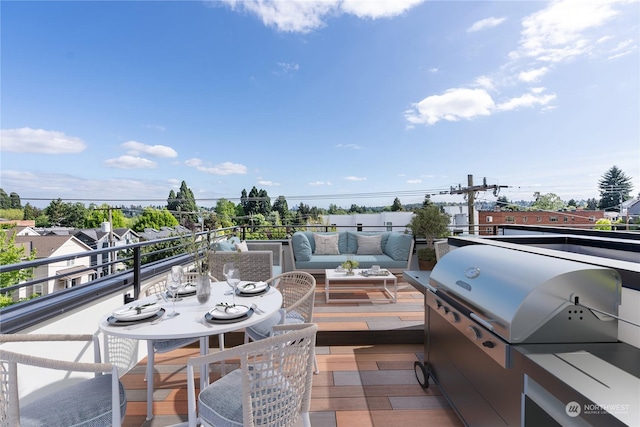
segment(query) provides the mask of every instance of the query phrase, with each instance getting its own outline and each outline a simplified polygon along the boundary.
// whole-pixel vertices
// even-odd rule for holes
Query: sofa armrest
[[[273,254],[273,265],[281,266],[283,257],[283,246],[281,242],[253,242],[247,241],[247,245],[250,251],[271,251]]]
[[[269,250],[261,251],[252,251],[243,252],[229,251],[212,251],[208,254],[210,274],[213,276],[220,279],[224,278],[223,271],[224,264],[228,262],[233,262],[240,271],[241,280],[256,281],[266,280],[273,276],[273,252]]]

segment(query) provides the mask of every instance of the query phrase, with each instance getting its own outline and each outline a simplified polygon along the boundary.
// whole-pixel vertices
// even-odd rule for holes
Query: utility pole
[[[487,185],[486,178],[483,178],[483,184],[474,186],[473,181],[473,175],[469,174],[468,179],[467,187],[462,188],[459,184],[457,188],[451,187],[449,194],[464,194],[467,200],[469,223],[469,234],[475,234],[474,203],[475,205],[475,193],[481,191],[486,191],[492,188],[494,196],[498,196],[500,188],[506,188],[509,186],[491,185]]]

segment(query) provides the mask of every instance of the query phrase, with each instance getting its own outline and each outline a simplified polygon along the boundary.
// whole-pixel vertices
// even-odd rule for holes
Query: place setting
[[[111,325],[116,326],[128,326],[136,324],[151,322],[161,319],[165,313],[165,309],[160,304],[154,303],[148,303],[146,304],[129,306],[116,310],[107,318],[107,322]]]
[[[252,306],[238,304],[218,303],[214,308],[205,313],[204,318],[207,322],[221,324],[241,322],[247,319],[253,315],[255,311]]]

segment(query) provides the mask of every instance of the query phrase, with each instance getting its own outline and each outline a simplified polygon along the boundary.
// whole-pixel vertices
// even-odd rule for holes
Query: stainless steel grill
[[[426,310],[426,327],[425,360],[428,372],[415,375],[434,379],[466,423],[475,426],[520,426],[522,421],[523,359],[518,350],[543,345],[571,345],[575,343],[612,343],[618,340],[618,308],[621,298],[621,279],[617,270],[485,244],[477,244],[454,249],[440,259],[431,273],[425,294]]]
[[[621,282],[619,274],[615,270],[581,263],[486,245],[472,245],[456,249],[440,260],[430,275],[430,285],[439,293],[460,305],[464,314],[509,343],[601,342],[617,340],[617,319],[598,313],[603,312],[617,315],[621,294]],[[588,310],[582,306],[587,306],[597,310]]]

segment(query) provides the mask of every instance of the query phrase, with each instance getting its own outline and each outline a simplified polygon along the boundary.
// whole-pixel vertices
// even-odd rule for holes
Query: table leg
[[[148,355],[147,367],[147,420],[151,420],[153,417],[153,398],[154,376],[152,369],[154,365],[154,354],[155,356],[153,340],[147,340],[147,357]]]

